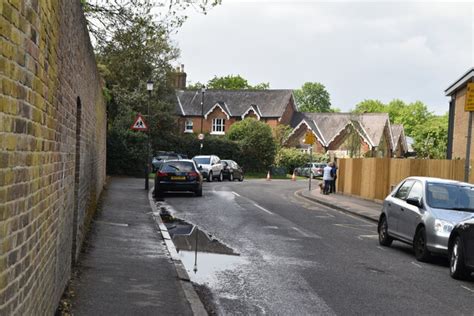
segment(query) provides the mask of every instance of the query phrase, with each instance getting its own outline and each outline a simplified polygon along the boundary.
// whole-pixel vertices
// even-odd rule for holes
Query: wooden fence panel
[[[375,180],[374,195],[373,199],[379,200],[383,200],[387,196],[390,191],[390,181],[389,183],[390,175],[390,159],[386,158],[382,159],[376,159],[377,166],[376,164]]]
[[[352,160],[352,168],[351,189],[352,194],[361,196],[362,174],[362,162],[363,158],[357,158]]]
[[[339,159],[338,191],[346,194],[355,195],[369,199],[383,200],[393,187],[405,178],[411,176],[419,176],[436,177],[461,181],[464,179],[464,160],[438,160],[416,159],[365,158],[358,158],[350,159]],[[469,182],[474,184],[474,169],[470,172]]]
[[[374,191],[375,179],[373,172],[375,171],[375,162],[374,158],[361,159],[361,170],[359,186],[360,188],[360,195],[371,199]]]

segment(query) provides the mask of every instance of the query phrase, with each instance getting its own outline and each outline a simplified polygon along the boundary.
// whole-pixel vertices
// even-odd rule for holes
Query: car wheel
[[[244,178],[243,174],[241,174],[239,180],[241,183],[244,179]]]
[[[210,172],[209,173],[207,179],[208,182],[212,182],[213,180],[213,175],[212,171]]]
[[[450,250],[449,259],[450,257],[450,274],[452,278],[459,279],[467,279],[470,274],[469,270],[465,267],[464,260],[463,245],[460,236],[457,236]]]
[[[218,179],[219,182],[222,182],[223,180],[223,175],[222,170],[219,174]]]
[[[429,260],[431,256],[430,253],[427,248],[426,243],[426,232],[424,227],[422,227],[416,232],[413,244],[413,248],[415,253],[415,256],[418,261],[425,262]]]
[[[380,245],[390,247],[394,239],[390,237],[388,233],[388,225],[387,223],[386,216],[381,216],[381,217],[378,224],[378,231],[379,243]]]
[[[195,196],[200,197],[202,197],[202,187],[198,188],[195,192]]]
[[[229,176],[229,181],[232,181],[233,183],[234,179],[233,173],[230,173]]]

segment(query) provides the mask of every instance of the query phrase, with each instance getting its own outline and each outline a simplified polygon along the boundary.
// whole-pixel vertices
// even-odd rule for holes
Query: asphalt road
[[[307,182],[248,180],[241,182],[204,183],[204,197],[200,198],[184,195],[165,196],[165,201],[175,209],[176,216],[198,225],[241,255],[239,264],[229,269],[221,271],[208,280],[200,282],[206,283],[214,295],[220,314],[270,314],[280,315],[335,314],[339,315],[408,314],[423,314],[474,315],[474,282],[457,281],[450,278],[447,259],[437,258],[432,263],[421,263],[416,261],[409,246],[396,242],[389,248],[380,247],[377,240],[376,224],[311,202],[296,196],[295,190],[306,188]]]

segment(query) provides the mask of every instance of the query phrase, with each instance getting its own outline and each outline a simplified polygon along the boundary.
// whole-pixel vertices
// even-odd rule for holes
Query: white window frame
[[[225,133],[225,119],[223,118],[215,118],[213,119],[212,120],[212,130],[211,134],[216,135],[224,135]]]
[[[193,133],[193,120],[191,119],[187,119],[185,122],[185,127],[184,132],[187,133]],[[191,129],[187,128],[190,127],[191,127]]]

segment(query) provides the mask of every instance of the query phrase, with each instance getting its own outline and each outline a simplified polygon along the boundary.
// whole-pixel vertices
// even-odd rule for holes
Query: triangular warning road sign
[[[148,127],[140,113],[138,115],[135,121],[130,128],[133,130],[142,131],[147,131],[148,129]]]

